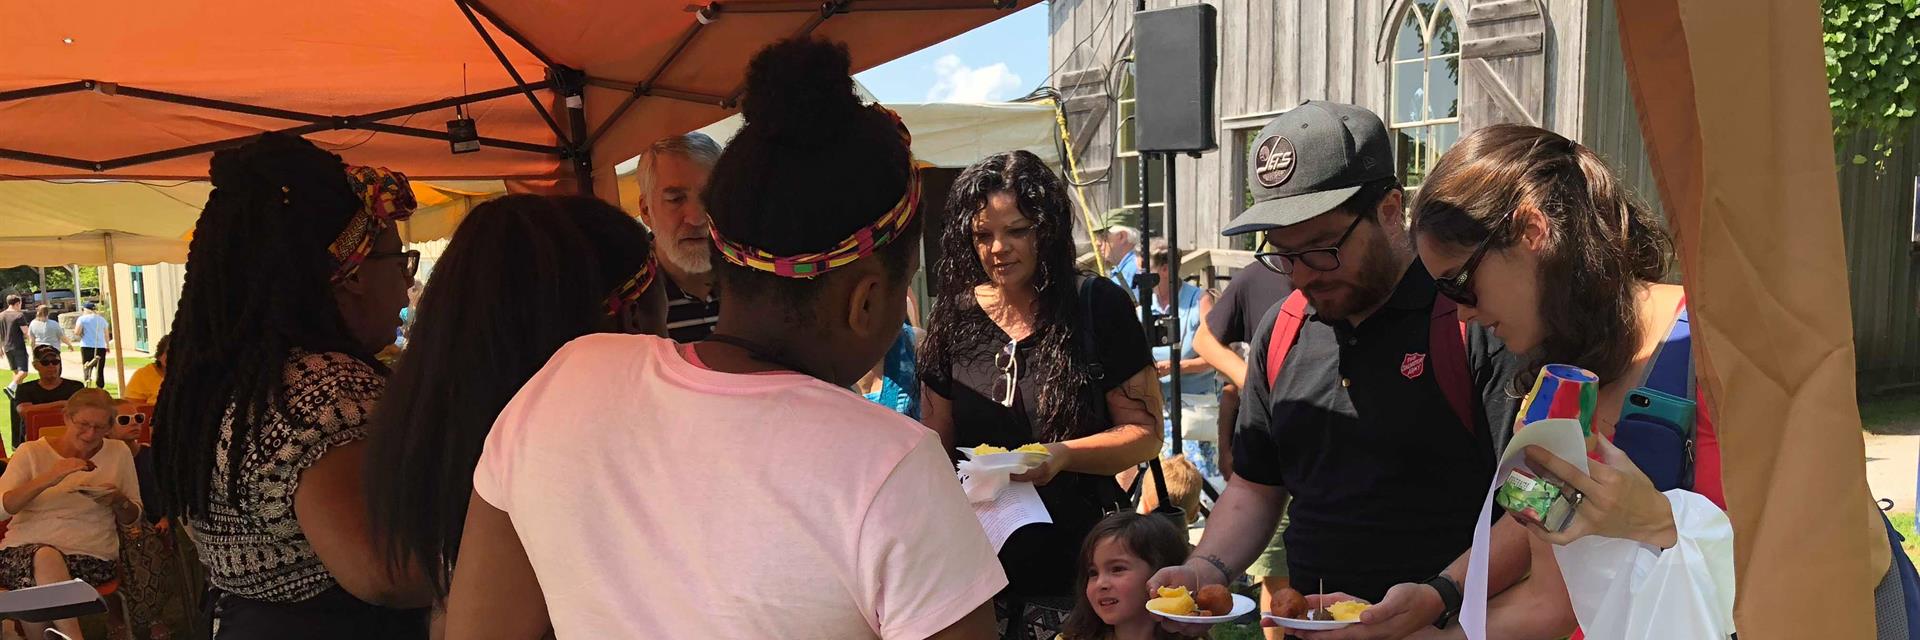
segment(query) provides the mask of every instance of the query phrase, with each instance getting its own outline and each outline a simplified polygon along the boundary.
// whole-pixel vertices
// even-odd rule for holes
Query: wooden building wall
[[[1380,60],[1380,42],[1395,32],[1385,26],[1390,12],[1396,19],[1409,0],[1204,0],[1217,8],[1220,28],[1216,105],[1220,148],[1196,158],[1180,157],[1176,165],[1176,204],[1182,244],[1187,249],[1232,247],[1233,242],[1218,235],[1225,222],[1244,209],[1244,139],[1283,110],[1310,99],[1355,103],[1383,113],[1388,101],[1388,62]],[[1131,44],[1131,0],[1053,0],[1050,9],[1052,83],[1065,98],[1074,150],[1082,170],[1083,192],[1095,214],[1115,205],[1117,190],[1106,180],[1114,161],[1114,98]],[[1499,48],[1512,44],[1504,39],[1539,34],[1539,59],[1514,63],[1526,56],[1490,56],[1488,68],[1505,75],[1529,63],[1544,71],[1537,82],[1504,81],[1542,126],[1579,136],[1584,116],[1587,0],[1440,0],[1450,7],[1469,47],[1477,37]],[[1515,119],[1477,105],[1470,78],[1462,78],[1463,125]],[[1148,0],[1149,9],[1191,4],[1201,0]]]

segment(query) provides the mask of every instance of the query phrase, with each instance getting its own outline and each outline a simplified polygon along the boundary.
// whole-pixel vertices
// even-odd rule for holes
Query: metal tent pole
[[[117,277],[114,269],[115,255],[113,233],[103,234],[105,249],[107,285],[110,303],[107,317],[109,324],[108,332],[113,346],[116,368],[116,379],[120,390],[124,393],[126,381],[123,352],[124,336],[120,335],[118,317],[119,313],[117,289]]]

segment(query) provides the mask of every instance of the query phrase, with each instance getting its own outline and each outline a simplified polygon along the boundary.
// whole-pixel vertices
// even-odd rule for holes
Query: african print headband
[[[633,277],[609,294],[605,302],[609,314],[618,317],[624,308],[639,299],[655,280],[657,269],[657,260],[650,254]]]
[[[383,168],[359,166],[348,166],[347,171],[354,193],[362,200],[362,205],[328,249],[337,265],[331,281],[338,283],[353,275],[364,261],[378,236],[395,223],[410,217],[417,205],[408,180],[404,174]]]
[[[790,256],[781,256],[735,241],[728,240],[721,235],[717,225],[708,227],[717,252],[730,263],[788,278],[813,278],[871,255],[898,238],[917,212],[921,193],[918,164],[910,159],[907,187],[900,200],[872,224],[859,230],[829,250]],[[911,134],[896,113],[876,103],[868,107],[887,115],[894,122],[903,143],[911,147]]]

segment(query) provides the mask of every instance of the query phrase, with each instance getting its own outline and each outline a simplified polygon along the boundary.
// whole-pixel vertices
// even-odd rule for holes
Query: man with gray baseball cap
[[[1390,134],[1378,116],[1358,106],[1312,101],[1281,114],[1259,132],[1247,162],[1255,204],[1230,222],[1224,234],[1265,233],[1267,250],[1257,255],[1263,267],[1290,276],[1297,291],[1271,310],[1250,337],[1251,349],[1233,445],[1233,474],[1210,516],[1206,533],[1185,564],[1160,570],[1149,586],[1224,584],[1249,566],[1266,546],[1283,511],[1292,517],[1283,539],[1293,588],[1310,594],[1321,588],[1377,602],[1392,585],[1448,579],[1438,574],[1469,544],[1498,450],[1507,437],[1516,407],[1505,391],[1519,368],[1490,333],[1476,326],[1463,329],[1408,243],[1403,191],[1396,175]],[[1166,622],[1171,630],[1195,634],[1205,628]]]

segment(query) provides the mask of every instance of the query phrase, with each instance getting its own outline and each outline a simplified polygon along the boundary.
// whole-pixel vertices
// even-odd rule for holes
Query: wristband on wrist
[[[1430,578],[1421,584],[1434,588],[1439,595],[1443,605],[1443,612],[1434,622],[1434,627],[1443,629],[1457,617],[1462,606],[1463,594],[1459,584],[1455,580],[1443,573]]]

